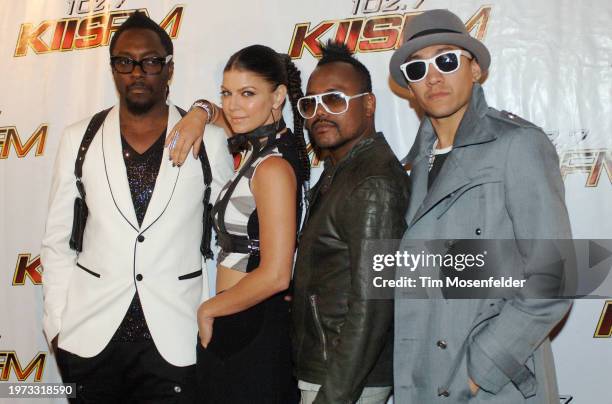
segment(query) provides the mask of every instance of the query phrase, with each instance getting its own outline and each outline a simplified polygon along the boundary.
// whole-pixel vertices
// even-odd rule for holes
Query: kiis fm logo
[[[321,57],[320,43],[326,39],[332,39],[337,42],[345,43],[350,50],[355,53],[364,53],[396,50],[403,42],[403,30],[412,17],[422,13],[422,11],[413,11],[402,13],[393,12],[407,10],[407,5],[401,5],[399,1],[384,0],[368,1],[353,0],[353,15],[360,13],[366,14],[364,16],[333,20],[325,20],[310,29],[310,22],[296,24],[294,30],[288,53],[291,58],[298,59],[302,57],[304,49],[308,50],[313,57]],[[484,38],[488,24],[492,6],[482,6],[466,21],[466,27],[471,34],[480,40]],[[368,16],[366,15],[379,12],[392,14]],[[419,7],[423,2],[419,1],[414,8]]]
[[[608,180],[612,183],[612,150],[606,149],[584,149],[582,150],[576,150],[566,151],[561,153],[560,164],[561,173],[564,179],[569,174],[584,173],[588,174],[586,180],[585,187],[597,187],[603,171],[606,171]]]
[[[603,309],[598,323],[594,334],[594,338],[612,338],[612,300],[609,300],[604,303],[604,307]]]
[[[59,51],[68,51],[80,49],[87,49],[108,45],[112,34],[126,19],[138,9],[109,11],[111,2],[98,1],[85,10],[90,13],[99,9],[106,9],[107,11],[83,16],[79,16],[83,11],[83,4],[95,2],[83,1],[69,1],[69,14],[74,13],[78,15],[56,20],[44,20],[37,25],[33,23],[25,23],[21,24],[14,55],[14,57],[21,57],[26,55],[31,48],[36,54],[42,54]],[[167,30],[171,38],[175,39],[178,35],[183,16],[184,6],[178,4],[164,17],[160,24],[163,29]],[[122,0],[114,6],[119,7],[124,4]],[[139,9],[141,11],[148,14],[147,9]]]
[[[11,148],[14,150],[18,158],[24,158],[31,150],[35,150],[35,157],[43,156],[45,147],[47,134],[48,124],[41,124],[25,142],[22,142],[22,139],[15,126],[0,127],[0,159],[6,159],[9,157]]]
[[[46,360],[46,353],[40,352],[33,357],[25,367],[22,367],[21,362],[15,351],[0,351],[0,381],[9,381],[12,373],[18,381],[26,381],[34,373],[34,377],[33,381],[40,382],[43,376]]]
[[[35,285],[42,285],[42,267],[40,259],[40,256],[36,256],[33,260],[30,253],[26,253],[24,254],[19,254],[16,265],[12,285],[15,286],[24,286],[27,278]]]

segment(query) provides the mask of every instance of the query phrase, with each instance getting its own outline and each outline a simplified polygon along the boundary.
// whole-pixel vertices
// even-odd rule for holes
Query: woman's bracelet
[[[207,112],[206,124],[210,124],[210,123],[215,121],[217,117],[217,109],[215,105],[207,100],[203,99],[199,99],[194,102],[189,110],[193,110],[195,108],[200,108]]]

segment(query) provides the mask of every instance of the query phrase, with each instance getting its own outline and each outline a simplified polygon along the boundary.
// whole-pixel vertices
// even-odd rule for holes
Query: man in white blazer
[[[136,13],[125,22],[114,35],[110,47],[113,76],[120,98],[119,104],[111,109],[91,142],[82,167],[82,181],[89,213],[83,235],[82,252],[78,253],[69,247],[75,198],[79,197],[74,169],[78,151],[90,119],[86,119],[67,128],[60,142],[51,188],[49,211],[42,248],[44,307],[44,330],[49,341],[57,345],[57,359],[64,381],[77,383],[77,402],[192,402],[194,398],[194,375],[196,356],[197,327],[196,314],[199,304],[208,297],[206,269],[200,250],[205,186],[201,161],[191,158],[181,166],[174,166],[168,158],[168,150],[163,146],[167,132],[180,118],[179,110],[167,102],[168,84],[173,72],[172,43],[167,33],[142,13]],[[215,200],[222,185],[232,174],[232,160],[227,150],[223,132],[209,127],[204,141],[213,178],[211,200]]]

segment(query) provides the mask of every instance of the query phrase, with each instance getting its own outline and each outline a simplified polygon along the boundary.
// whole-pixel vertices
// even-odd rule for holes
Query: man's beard
[[[136,102],[132,100],[128,97],[126,97],[126,105],[129,112],[135,115],[141,115],[145,114],[151,110],[154,105],[155,105],[156,101],[152,98],[143,102]]]
[[[142,82],[138,82],[128,86],[125,96],[125,102],[129,112],[135,115],[143,115],[149,112],[160,99],[162,95],[152,87]],[[131,96],[130,89],[137,88],[146,89],[148,92],[148,97]]]

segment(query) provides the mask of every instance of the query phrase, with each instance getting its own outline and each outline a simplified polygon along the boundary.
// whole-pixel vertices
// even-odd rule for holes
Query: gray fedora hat
[[[400,69],[400,65],[404,63],[414,53],[426,47],[433,45],[453,45],[469,51],[475,58],[484,74],[488,70],[491,60],[489,51],[482,42],[470,36],[464,24],[458,16],[447,10],[441,9],[436,9],[423,12],[413,18],[405,29],[404,44],[394,52],[390,61],[390,74],[394,81],[402,87],[408,87],[408,82]]]

